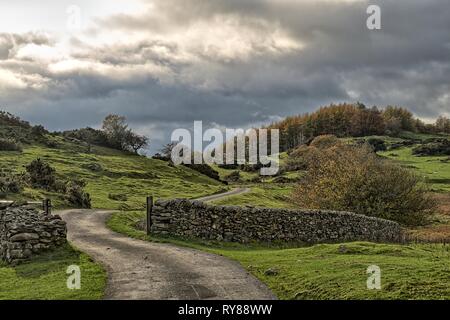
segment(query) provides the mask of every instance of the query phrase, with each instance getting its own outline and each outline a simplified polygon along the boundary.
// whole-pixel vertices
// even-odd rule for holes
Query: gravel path
[[[203,201],[205,202],[212,201],[220,199],[231,196],[233,196],[250,192],[252,190],[249,188],[237,188],[230,191],[224,193],[216,194],[209,196],[204,197],[196,199],[197,200]]]
[[[106,268],[109,277],[105,299],[188,299],[192,300],[205,299],[274,299],[273,294],[261,283],[248,273],[237,263],[223,257],[187,248],[179,247],[169,244],[162,244],[136,240],[114,232],[108,229],[105,224],[112,211],[100,210],[67,210],[58,212],[68,224],[68,239],[78,248],[92,257]]]

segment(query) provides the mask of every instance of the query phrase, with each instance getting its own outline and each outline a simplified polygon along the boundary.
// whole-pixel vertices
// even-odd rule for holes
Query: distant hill
[[[383,135],[393,137],[397,137],[405,131],[420,134],[446,134],[450,133],[450,120],[442,116],[438,118],[434,124],[426,124],[416,117],[406,108],[391,106],[381,109],[376,106],[369,108],[360,103],[351,104],[347,103],[332,105],[319,108],[316,112],[297,115],[288,117],[281,121],[273,123],[267,127],[280,130],[280,147],[282,151],[288,150],[308,141],[317,136],[322,135],[331,134],[341,138],[348,137],[359,137],[377,135]]]
[[[64,180],[84,180],[87,184],[84,190],[90,194],[93,208],[100,208],[129,210],[145,208],[145,196],[152,195],[157,198],[166,198],[183,197],[190,198],[206,195],[226,189],[223,184],[187,167],[182,166],[174,167],[163,161],[152,159],[129,152],[118,150],[89,143],[73,137],[73,134],[51,133],[40,126],[32,126],[28,123],[10,114],[0,113],[0,139],[12,139],[21,146],[22,151],[0,151],[0,171],[19,175],[25,171],[24,167],[37,158],[41,159],[55,168],[57,177]],[[9,200],[41,200],[45,197],[51,197],[57,207],[66,207],[67,204],[61,194],[27,186],[19,193],[2,192],[1,196]]]

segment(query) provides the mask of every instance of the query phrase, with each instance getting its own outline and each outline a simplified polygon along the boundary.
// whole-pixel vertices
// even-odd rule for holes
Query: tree
[[[415,122],[413,114],[408,110],[404,108],[393,106],[387,106],[383,112],[383,118],[384,118],[386,122],[393,121],[391,120],[395,119],[400,122],[401,130],[408,131],[416,131],[415,124]]]
[[[386,133],[387,135],[392,136],[398,136],[400,133],[402,129],[401,119],[395,117],[391,117],[393,118],[385,119]]]
[[[128,126],[126,122],[126,117],[117,115],[111,114],[105,117],[103,122],[102,129],[105,133],[107,137],[109,143],[114,147],[121,150],[124,150],[126,138],[128,134]]]
[[[139,150],[143,148],[148,146],[149,140],[146,136],[140,135],[134,133],[130,130],[128,130],[126,135],[125,142],[126,146],[132,149],[134,153],[136,153],[137,154]]]
[[[436,121],[435,126],[438,131],[439,132],[446,133],[450,133],[450,119],[449,119],[444,116],[439,116],[437,120]]]
[[[136,134],[132,130],[128,128],[128,124],[126,122],[126,117],[112,114],[106,117],[103,122],[102,130],[103,130],[111,147],[121,150],[132,151],[136,153],[142,148],[148,146],[149,140],[146,136]]]
[[[356,111],[351,120],[352,121],[351,132],[352,136],[382,135],[385,130],[385,125],[381,113],[376,106],[370,109],[360,107],[357,112]]]
[[[172,142],[167,144],[160,150],[162,156],[167,158],[170,159],[171,157],[172,152],[173,148],[178,144],[176,142]]]

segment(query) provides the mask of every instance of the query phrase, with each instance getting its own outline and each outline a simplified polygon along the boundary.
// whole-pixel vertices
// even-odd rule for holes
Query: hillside
[[[165,162],[125,152],[103,147],[93,146],[88,154],[82,142],[69,140],[60,136],[47,136],[54,148],[38,142],[22,145],[23,151],[0,151],[0,167],[4,170],[16,173],[24,172],[24,166],[28,164],[35,159],[40,158],[55,168],[57,177],[65,180],[82,179],[87,183],[85,190],[90,194],[93,208],[118,209],[126,210],[145,208],[145,196],[152,195],[158,198],[165,198],[182,197],[193,198],[221,191],[226,187],[222,184],[186,167],[171,167]],[[45,197],[49,197],[53,200],[56,207],[63,207],[67,206],[60,194],[43,190],[26,187],[20,194],[4,194],[3,198],[10,200],[41,200]],[[121,200],[110,200],[110,196]]]
[[[19,137],[17,150],[0,151],[0,166],[3,172],[18,174],[25,172],[25,166],[38,157],[53,167],[57,178],[63,181],[82,180],[86,182],[85,191],[90,193],[92,208],[120,210],[111,217],[108,224],[114,231],[145,240],[171,242],[177,245],[193,247],[228,257],[237,261],[251,273],[264,282],[282,299],[425,299],[448,298],[449,294],[444,278],[448,268],[448,249],[445,245],[433,244],[413,245],[409,246],[359,243],[320,245],[299,248],[278,244],[255,244],[249,245],[209,242],[185,239],[149,237],[135,226],[145,217],[145,197],[150,194],[158,198],[174,198],[179,197],[194,198],[218,192],[236,186],[248,186],[251,192],[213,201],[219,205],[261,206],[268,207],[291,208],[296,206],[291,200],[292,191],[306,171],[290,166],[290,152],[282,152],[280,159],[280,174],[275,177],[260,177],[258,171],[247,166],[232,168],[213,166],[221,178],[230,182],[228,186],[184,166],[173,167],[166,162],[128,152],[86,143],[74,137],[45,131],[42,127],[34,127],[25,122],[0,123],[0,139]],[[35,258],[29,263],[16,268],[0,265],[0,273],[9,292],[1,298],[92,299],[101,298],[106,284],[106,271],[82,254],[67,246],[54,253]],[[394,137],[383,135],[356,137],[341,137],[341,141],[352,144],[371,140],[383,146],[377,155],[398,163],[424,177],[434,195],[440,202],[440,206],[429,225],[409,230],[412,235],[422,241],[445,241],[450,238],[450,165],[447,155],[432,156],[414,154],[415,148],[431,145],[449,136],[403,131]],[[78,263],[88,270],[83,281],[89,284],[79,293],[66,292],[60,285],[64,269],[69,261]],[[63,194],[25,185],[19,194],[3,193],[3,199],[39,200],[49,196],[57,208],[69,207]],[[383,281],[383,292],[370,292],[365,289],[366,265],[376,263],[390,272]],[[27,291],[31,280],[21,274],[32,274],[36,268],[43,271],[32,280],[36,292]],[[268,276],[265,271],[274,269],[279,275]],[[346,252],[342,253],[342,246],[346,247]]]

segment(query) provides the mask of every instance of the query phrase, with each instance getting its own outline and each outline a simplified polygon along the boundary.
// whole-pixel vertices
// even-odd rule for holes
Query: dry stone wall
[[[46,250],[54,248],[65,243],[67,231],[65,222],[59,216],[55,215],[47,214],[31,207],[23,206],[18,207],[10,206],[0,210],[0,259],[11,264],[17,264],[27,260],[34,255]]]
[[[354,241],[397,242],[401,240],[401,228],[398,223],[382,219],[360,215],[348,212],[275,209],[252,207],[222,206],[213,206],[201,202],[182,199],[165,201],[157,201],[153,207],[151,232],[155,234],[199,238],[210,240],[220,240],[245,243],[252,241],[261,241],[265,242],[278,241],[312,243]]]

